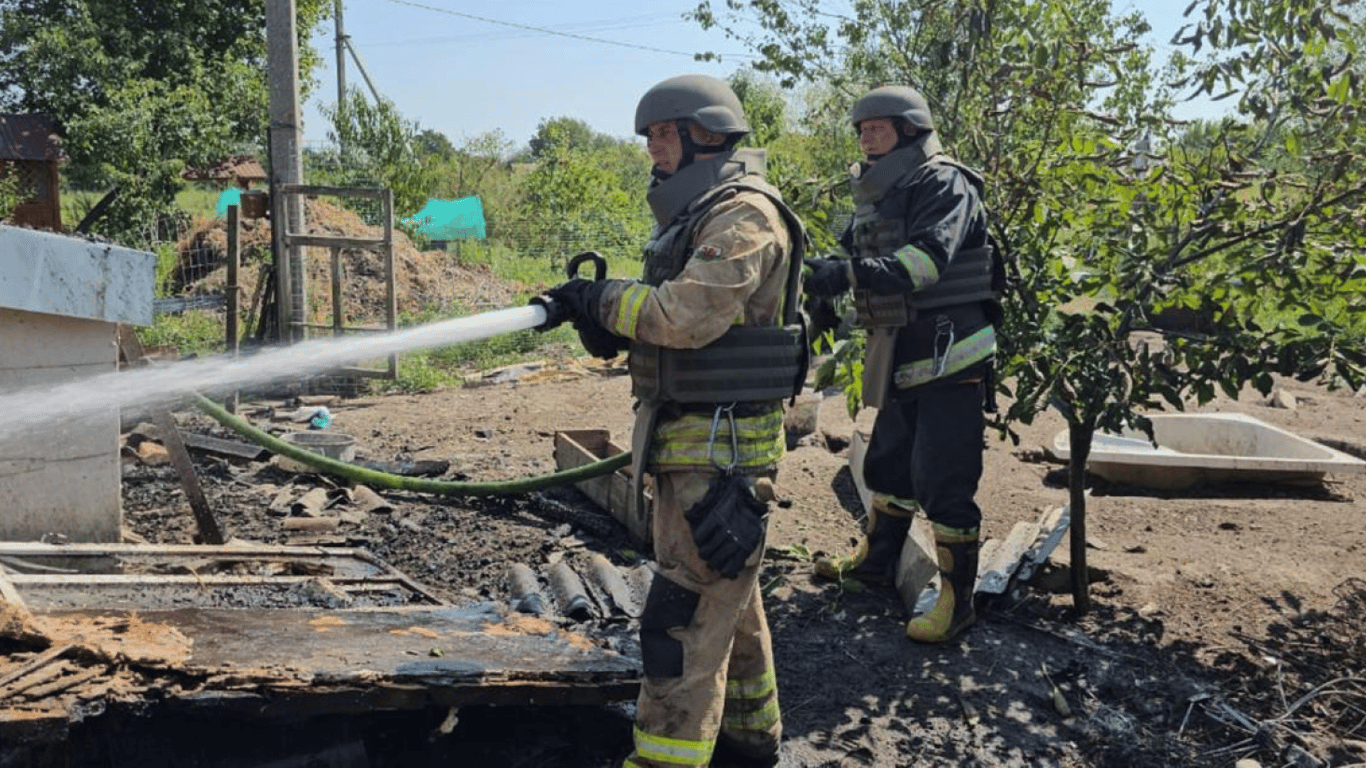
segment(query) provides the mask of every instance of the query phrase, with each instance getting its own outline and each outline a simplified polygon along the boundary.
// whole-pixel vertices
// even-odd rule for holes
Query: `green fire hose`
[[[627,451],[596,462],[550,474],[503,481],[468,482],[439,480],[401,476],[369,469],[333,459],[288,443],[250,425],[203,395],[196,393],[194,397],[201,410],[227,428],[275,453],[283,455],[319,470],[371,487],[443,495],[479,497],[528,493],[552,487],[571,484],[608,474],[628,465],[631,460],[631,452]]]

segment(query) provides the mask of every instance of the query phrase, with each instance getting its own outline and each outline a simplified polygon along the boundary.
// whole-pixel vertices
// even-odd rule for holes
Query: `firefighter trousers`
[[[641,622],[641,640],[644,671],[633,734],[634,748],[623,768],[671,768],[708,766],[719,739],[730,752],[752,757],[761,765],[777,755],[781,729],[771,640],[758,583],[764,544],[755,550],[736,579],[727,579],[714,572],[700,558],[684,513],[705,495],[715,472],[662,472],[655,476],[652,536],[657,568]]]
[[[918,389],[912,397],[890,397],[878,411],[864,463],[864,480],[873,492],[917,501],[931,522],[957,529],[976,529],[980,524],[982,513],[974,498],[983,472],[985,426],[982,383],[936,383]]]

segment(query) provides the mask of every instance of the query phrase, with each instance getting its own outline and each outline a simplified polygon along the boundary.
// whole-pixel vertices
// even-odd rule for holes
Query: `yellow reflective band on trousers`
[[[979,331],[956,343],[947,351],[942,372],[938,377],[934,375],[934,361],[930,359],[919,360],[897,367],[894,376],[894,384],[902,390],[923,384],[935,379],[955,373],[988,359],[996,352],[997,340],[994,327],[987,326]]]
[[[922,250],[914,246],[908,244],[896,250],[893,255],[906,270],[914,286],[918,290],[924,286],[939,279],[939,270],[932,258]]]
[[[650,286],[643,284],[633,284],[625,288],[618,301],[618,313],[611,321],[609,329],[619,335],[632,339],[636,338],[638,321],[645,299],[649,296]]]
[[[726,684],[726,698],[731,699],[761,699],[771,694],[776,688],[776,675],[771,669],[763,674],[754,678],[728,680]]]
[[[726,696],[723,718],[723,729],[730,731],[752,731],[766,733],[780,721],[781,715],[776,692],[776,675],[770,670],[759,677],[727,681]]]
[[[690,414],[664,421],[657,426],[652,441],[649,460],[652,467],[679,470],[699,470],[712,468],[714,463],[726,468],[732,464],[731,421],[724,415],[717,421],[715,435],[712,435],[713,417],[709,414]],[[737,453],[733,465],[738,469],[764,469],[776,465],[785,452],[782,406],[775,406],[774,410],[762,415],[734,418]]]
[[[660,764],[676,766],[690,766],[705,767],[710,762],[715,746],[714,740],[696,741],[652,735],[635,726],[633,730],[635,751],[634,756]],[[638,765],[628,758],[626,766]]]

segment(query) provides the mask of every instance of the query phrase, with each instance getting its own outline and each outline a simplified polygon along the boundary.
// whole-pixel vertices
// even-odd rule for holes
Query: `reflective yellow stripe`
[[[996,335],[994,327],[988,326],[952,346],[947,352],[943,370],[939,378],[955,373],[990,358],[996,352]],[[933,373],[935,361],[928,359],[922,359],[898,367],[895,373],[894,380],[896,386],[903,389],[923,384],[937,378]]]
[[[931,527],[937,538],[942,537],[958,542],[975,540],[978,538],[980,529],[976,527],[970,528],[955,528],[937,523],[932,523]]]
[[[780,711],[777,699],[774,697],[761,708],[751,711],[733,712],[728,710],[723,717],[723,728],[734,731],[739,730],[766,732],[780,722]]]
[[[682,766],[706,766],[710,761],[715,745],[715,740],[698,741],[664,737],[647,733],[636,726],[633,730],[634,734],[635,754],[639,757],[660,763]]]
[[[897,497],[887,494],[874,493],[873,498],[873,509],[891,516],[913,516],[919,508],[919,503],[912,499]]]
[[[613,331],[618,334],[632,339],[636,338],[636,331],[641,310],[644,302],[650,291],[649,286],[637,283],[627,287],[618,299],[618,312],[613,321]]]
[[[732,679],[727,681],[726,690],[726,698],[731,699],[760,699],[776,690],[776,677],[774,671],[770,670],[758,677],[742,679]]]
[[[940,274],[938,268],[932,258],[922,250],[913,245],[907,244],[896,250],[893,254],[906,270],[913,284],[917,290],[938,280]]]
[[[661,424],[656,428],[649,461],[658,466],[709,467],[713,461],[727,467],[731,462],[731,439],[729,422],[724,420],[719,424],[715,438],[711,437],[711,416],[697,414],[688,414]],[[736,418],[736,439],[739,454],[734,466],[752,469],[776,464],[784,454],[786,445],[782,425],[782,409],[777,409],[762,416]],[[708,440],[712,442],[710,459],[708,455]]]

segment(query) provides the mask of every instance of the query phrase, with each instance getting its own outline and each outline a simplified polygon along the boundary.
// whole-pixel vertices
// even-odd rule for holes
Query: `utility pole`
[[[302,339],[306,320],[306,271],[301,247],[287,245],[285,234],[304,232],[304,208],[301,196],[281,194],[281,185],[301,184],[303,177],[299,135],[301,128],[297,61],[296,4],[294,0],[266,0],[269,86],[269,130],[273,252],[276,257],[276,299],[280,339],[291,343]]]
[[[337,80],[337,105],[340,110],[345,103],[347,90],[345,64],[347,44],[343,18],[343,0],[334,0],[335,36],[335,49]],[[340,136],[338,136],[338,152],[341,157],[345,157],[345,147]]]

